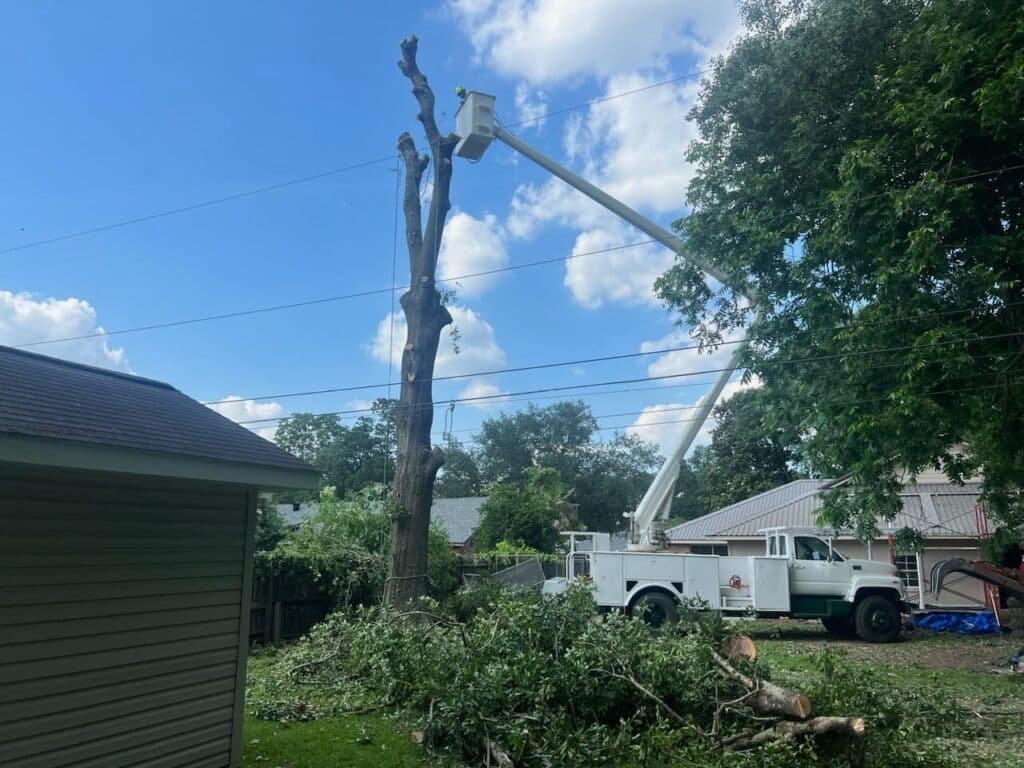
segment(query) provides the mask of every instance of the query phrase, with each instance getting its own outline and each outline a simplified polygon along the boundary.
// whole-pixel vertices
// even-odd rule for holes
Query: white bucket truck
[[[584,582],[592,588],[598,608],[623,610],[640,615],[653,624],[675,621],[681,600],[695,600],[726,615],[751,615],[762,617],[818,618],[833,633],[855,635],[869,642],[892,642],[899,637],[904,590],[896,568],[888,563],[844,558],[831,547],[831,540],[810,529],[778,528],[765,530],[765,554],[758,556],[734,556],[697,555],[652,551],[609,551],[609,534],[568,532],[569,551],[566,557],[566,577],[545,581],[544,592],[551,594],[565,590],[571,582]]]

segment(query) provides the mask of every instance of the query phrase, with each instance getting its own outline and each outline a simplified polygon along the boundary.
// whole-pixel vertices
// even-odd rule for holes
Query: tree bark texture
[[[812,704],[805,694],[785,688],[763,680],[756,680],[742,673],[719,654],[712,650],[712,657],[723,673],[743,686],[750,693],[750,697],[745,700],[745,704],[759,714],[766,715],[775,715],[798,720],[803,720],[809,717],[812,712]]]
[[[390,605],[405,605],[427,593],[427,546],[434,481],[444,459],[441,449],[430,444],[433,415],[432,380],[441,330],[453,320],[443,304],[434,282],[441,239],[450,205],[452,154],[457,138],[453,133],[442,137],[435,122],[433,93],[416,62],[418,40],[414,35],[401,42],[400,70],[408,78],[419,107],[418,118],[425,132],[429,153],[421,155],[408,131],[398,138],[398,147],[405,169],[403,207],[410,274],[410,288],[400,299],[407,326],[407,337],[402,355],[400,399],[396,420],[397,442],[396,469],[393,484],[393,512],[389,569],[383,600]],[[433,186],[426,226],[422,223],[420,196],[422,177],[433,162]]]

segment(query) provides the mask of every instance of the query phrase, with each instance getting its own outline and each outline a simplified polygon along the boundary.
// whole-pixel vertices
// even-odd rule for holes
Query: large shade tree
[[[714,63],[693,113],[701,134],[688,153],[697,170],[687,193],[693,214],[676,225],[693,252],[722,266],[732,279],[711,287],[681,260],[657,283],[657,290],[703,336],[751,321],[738,288],[751,286],[762,314],[754,324],[749,366],[763,377],[778,419],[799,427],[805,437],[801,457],[822,474],[850,470],[854,492],[833,498],[827,509],[831,525],[856,524],[863,534],[897,508],[897,471],[940,467],[956,479],[982,471],[986,498],[1005,523],[1021,523],[1024,456],[1024,7],[1018,0],[747,0],[740,5],[747,30],[728,55]]]

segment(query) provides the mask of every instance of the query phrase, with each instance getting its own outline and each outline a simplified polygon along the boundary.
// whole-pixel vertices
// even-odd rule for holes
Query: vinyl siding
[[[0,466],[0,723],[0,764],[8,768],[34,768],[138,766],[148,768],[224,768],[232,763],[244,660],[239,633],[249,625],[242,612],[246,571],[244,567],[251,496],[245,489],[209,484],[146,480],[99,474],[23,472]]]

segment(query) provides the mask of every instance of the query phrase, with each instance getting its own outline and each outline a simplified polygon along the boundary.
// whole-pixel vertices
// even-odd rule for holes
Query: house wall
[[[206,768],[238,765],[251,569],[245,554],[251,550],[255,495],[235,487],[97,474],[26,471],[0,464],[0,653],[0,765],[22,768],[64,765],[92,768],[125,765]]]
[[[957,557],[977,560],[981,557],[976,541],[968,539],[931,540],[922,555],[922,574],[924,582],[925,601],[928,606],[956,608],[979,608],[985,605],[983,584],[978,580],[959,574],[951,574],[945,582],[942,594],[937,598],[931,594],[930,574],[933,566],[940,561]],[[869,559],[878,562],[889,562],[890,558],[887,538],[873,541],[869,558],[867,546],[857,540],[839,539],[834,542],[835,549],[846,558]],[[730,556],[764,555],[765,546],[762,540],[733,540],[728,543]],[[690,544],[671,543],[668,551],[689,554]],[[909,586],[907,598],[916,604],[918,600],[918,587]]]

